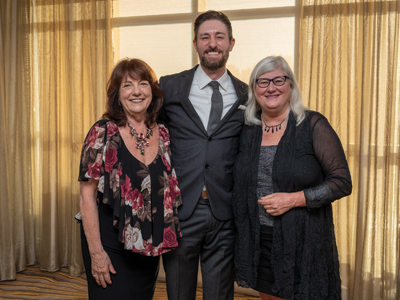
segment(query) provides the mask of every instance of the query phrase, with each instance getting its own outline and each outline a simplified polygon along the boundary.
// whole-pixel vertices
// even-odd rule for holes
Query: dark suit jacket
[[[188,219],[192,213],[198,201],[204,185],[206,185],[212,212],[216,218],[222,221],[232,219],[233,215],[231,206],[233,183],[233,167],[238,151],[239,136],[244,120],[243,110],[238,109],[239,105],[245,104],[247,97],[247,85],[236,78],[228,71],[234,85],[238,99],[227,113],[221,120],[211,135],[209,136],[199,117],[189,99],[189,94],[195,71],[197,67],[177,74],[160,77],[160,85],[164,93],[164,103],[159,117],[168,124],[170,136],[172,155],[172,162],[177,174],[179,184],[181,191],[183,204],[179,209],[179,218],[183,220]]]

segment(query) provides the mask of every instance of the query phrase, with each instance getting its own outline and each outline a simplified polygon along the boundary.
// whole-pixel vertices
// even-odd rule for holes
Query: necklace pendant
[[[153,137],[153,133],[151,129],[147,128],[146,137],[147,138],[149,139],[152,135]]]
[[[136,149],[140,150],[140,152],[143,156],[145,154],[145,150],[144,148],[145,146],[149,146],[149,141],[146,140],[147,137],[149,139],[153,134],[152,130],[148,128],[147,129],[146,135],[145,136],[142,132],[138,134],[133,126],[128,122],[127,122],[129,129],[130,127],[130,132],[131,136],[136,138]]]
[[[276,125],[268,126],[265,121],[263,117],[262,120],[263,124],[264,122],[265,127],[264,131],[266,131],[268,133],[272,127],[272,133],[276,132],[280,130],[281,130],[281,125],[287,120],[288,116],[288,114],[282,121],[282,122]]]

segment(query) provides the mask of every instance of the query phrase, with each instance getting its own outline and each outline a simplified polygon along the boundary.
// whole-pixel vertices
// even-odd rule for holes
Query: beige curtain
[[[400,54],[399,50],[400,36],[400,1],[346,0],[302,0],[300,43],[299,80],[306,104],[325,115],[339,134],[347,156],[353,180],[353,192],[351,196],[336,202],[334,206],[335,227],[340,259],[343,294],[343,299],[355,300],[400,299],[400,175]]]
[[[30,113],[31,109],[29,83],[29,61],[27,45],[30,33],[26,31],[26,21],[29,9],[26,3],[16,3],[16,1],[0,1],[0,133],[0,250],[0,279],[10,279],[14,278],[16,270],[27,264],[35,261],[35,249],[29,249],[29,245],[33,245],[35,241],[34,236],[32,209],[32,183],[31,154]]]
[[[78,275],[83,271],[80,250],[79,227],[73,219],[74,214],[79,211],[79,187],[77,181],[80,151],[83,140],[90,127],[101,115],[104,109],[106,85],[113,64],[112,49],[112,0],[60,0],[24,1],[2,0],[0,6],[0,137],[4,142],[0,143],[0,188],[2,192],[0,196],[0,280],[15,279],[15,273],[32,264],[38,264],[42,270],[55,271],[64,266],[69,266],[71,274]]]

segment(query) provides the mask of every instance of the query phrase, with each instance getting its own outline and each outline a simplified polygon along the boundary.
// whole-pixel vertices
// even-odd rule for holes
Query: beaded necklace
[[[145,154],[145,150],[144,147],[147,146],[145,147],[149,146],[149,141],[147,141],[153,134],[152,130],[146,127],[147,131],[145,136],[143,133],[137,133],[134,127],[128,122],[127,122],[129,129],[130,127],[130,132],[131,136],[136,138],[136,149],[139,149],[141,154],[143,155]]]

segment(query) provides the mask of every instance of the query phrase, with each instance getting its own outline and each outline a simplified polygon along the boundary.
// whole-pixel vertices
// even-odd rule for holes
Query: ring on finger
[[[97,275],[93,274],[93,278],[97,278]]]

